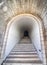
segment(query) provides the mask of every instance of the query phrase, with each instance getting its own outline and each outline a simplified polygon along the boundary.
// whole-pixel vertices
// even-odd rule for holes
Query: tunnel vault
[[[29,28],[29,31],[30,31],[29,34],[31,40],[32,40],[32,43],[34,43],[34,45],[36,46],[35,44],[37,44],[38,45],[38,50],[37,47],[36,47],[38,54],[41,54],[39,55],[40,58],[43,61],[43,64],[46,64],[46,58],[45,58],[44,38],[43,38],[42,21],[37,18],[37,17],[34,16],[34,15],[31,15],[31,14],[20,14],[20,15],[18,15],[12,18],[12,20],[11,21],[9,21],[8,25],[7,25],[6,34],[5,34],[4,42],[3,45],[4,46],[3,49],[4,51],[3,51],[3,57],[5,59],[13,48],[18,43],[21,37],[20,36],[22,35],[20,34],[22,32],[22,29],[26,28],[26,27]],[[14,38],[10,39],[9,34],[11,37],[14,36]],[[9,46],[9,51],[7,51]],[[12,41],[12,39],[16,39]],[[9,41],[9,38],[11,41]],[[11,36],[11,34],[13,35]],[[37,42],[35,43],[35,41]],[[14,44],[13,42],[15,42]],[[12,43],[13,43],[13,46]],[[13,31],[15,31],[13,32]],[[35,31],[37,31],[35,32]],[[37,32],[39,32],[37,33]],[[15,35],[15,34],[17,34]],[[35,40],[33,41],[33,40]],[[23,21],[24,20],[24,21]],[[22,29],[21,28],[22,28]],[[10,32],[11,32],[11,33]],[[38,35],[38,36],[37,36]],[[38,39],[37,38],[38,38]],[[9,44],[10,43],[10,44]],[[7,54],[6,54],[7,53]]]

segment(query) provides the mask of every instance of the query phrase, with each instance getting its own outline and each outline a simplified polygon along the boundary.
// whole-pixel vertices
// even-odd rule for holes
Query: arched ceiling
[[[26,13],[35,15],[39,16],[42,20],[45,26],[46,29],[47,27],[47,0],[0,0],[0,27],[7,24],[6,21],[8,20],[9,22],[8,18],[9,20],[12,16],[16,16],[15,15],[24,13],[25,14]]]

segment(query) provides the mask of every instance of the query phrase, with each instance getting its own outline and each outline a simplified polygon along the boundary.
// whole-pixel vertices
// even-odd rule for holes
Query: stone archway
[[[5,52],[4,52],[4,58],[6,58],[12,49],[15,46],[16,43],[18,43],[20,39],[20,31],[19,30],[21,29],[22,26],[24,28],[25,26],[30,28],[30,34],[29,34],[33,44],[34,43],[35,46],[36,46],[36,49],[37,49],[40,59],[42,60],[43,57],[43,62],[45,64],[45,53],[44,52],[45,50],[44,50],[44,40],[43,40],[42,24],[41,23],[40,20],[35,17],[35,16],[29,14],[22,14],[22,15],[19,15],[15,17],[8,23],[7,30],[6,30],[6,35],[5,35],[4,43],[6,46],[4,48],[5,49]],[[36,44],[38,45],[39,44],[38,49],[37,48]],[[34,31],[35,33],[33,33]],[[7,50],[9,50],[8,52]],[[39,50],[41,50],[41,52]],[[31,30],[32,27],[32,30]],[[36,41],[36,44],[35,44]],[[23,20],[25,20],[23,21]],[[25,22],[25,21],[27,21]],[[37,32],[39,32],[37,33]],[[11,37],[11,36],[13,36]],[[14,40],[12,41],[12,40]],[[37,41],[37,40],[39,40]],[[14,44],[12,45],[12,44]],[[36,31],[36,32],[35,31]],[[13,37],[13,38],[12,37]],[[8,47],[9,47],[9,48]],[[43,53],[43,54],[42,54]]]

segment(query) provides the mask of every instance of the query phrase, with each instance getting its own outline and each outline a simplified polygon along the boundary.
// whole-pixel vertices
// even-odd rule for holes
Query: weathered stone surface
[[[10,20],[14,17],[12,16],[15,16],[19,14],[23,14],[28,13],[26,14],[31,14],[39,16],[42,20],[45,30],[47,30],[47,0],[5,0],[7,1],[4,0],[4,4],[0,5],[0,44],[3,44],[4,37],[4,33],[6,29],[7,24],[9,21]],[[7,9],[5,12],[3,9],[6,5]],[[47,32],[47,31],[45,32],[46,34]],[[45,42],[46,44],[47,42],[47,41]],[[47,50],[45,51],[47,52]],[[47,53],[45,54],[47,55]],[[1,3],[1,0],[0,1]],[[47,40],[47,37],[46,38]],[[46,46],[46,45],[45,44],[45,46]]]

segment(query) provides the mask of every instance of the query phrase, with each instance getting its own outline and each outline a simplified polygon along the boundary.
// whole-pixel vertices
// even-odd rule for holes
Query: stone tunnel
[[[47,0],[0,0],[0,64],[2,65],[6,65],[4,64],[9,65],[13,65],[17,64],[20,65],[21,62],[21,65],[27,65],[25,64],[30,65],[47,65]],[[33,49],[33,51],[35,54],[34,49],[35,50],[37,54],[35,55],[38,55],[37,60],[36,62],[36,58],[35,56],[35,60],[33,59],[32,58],[30,55],[32,55],[32,48],[33,46],[34,51]],[[11,53],[15,53],[13,52],[12,52],[15,47],[15,52],[18,56],[19,53],[19,56],[14,59],[13,55],[11,58]],[[31,57],[27,57],[29,56],[30,56]],[[10,58],[9,56],[10,54]],[[21,58],[22,56],[22,60]],[[25,41],[22,41],[23,40]],[[33,57],[34,58],[34,55]]]

